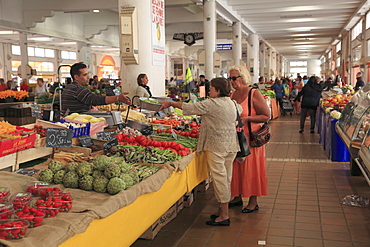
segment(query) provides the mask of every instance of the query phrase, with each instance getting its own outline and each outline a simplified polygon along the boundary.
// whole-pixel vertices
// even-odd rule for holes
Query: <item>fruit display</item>
[[[45,216],[45,214],[42,209],[33,208],[28,206],[26,206],[21,210],[16,212],[15,214],[20,220],[24,220],[28,222],[29,224],[29,228],[38,227],[36,226],[41,226],[44,218]]]
[[[10,189],[5,187],[0,187],[0,203],[8,201],[8,198],[10,194]]]
[[[119,131],[119,133],[123,133],[127,135],[136,137],[137,136],[141,136],[142,134],[141,132],[137,130],[127,126],[126,127]]]
[[[265,96],[269,98],[275,98],[276,96],[275,92],[272,90],[259,90],[263,96]]]
[[[59,198],[52,198],[50,197],[45,200],[40,199],[35,202],[35,208],[37,209],[41,209],[44,214],[45,214],[44,217],[47,218],[52,218],[58,215],[60,211],[62,204]]]
[[[94,123],[104,121],[105,121],[105,118],[102,117],[98,118],[94,117],[90,115],[75,113],[73,113],[65,117],[65,119],[83,123],[89,123],[87,122]]]
[[[30,203],[32,198],[32,194],[27,192],[19,192],[12,196],[10,200],[12,202],[14,210],[20,210],[22,209]]]
[[[9,219],[5,220],[0,220],[0,239],[22,239],[26,234],[29,224],[27,221],[18,219]]]
[[[39,137],[46,137],[46,133],[47,129],[42,126],[34,125],[34,130],[37,131],[35,132],[41,136]]]
[[[0,203],[0,219],[10,219],[14,211],[13,204],[8,202],[2,202],[4,203]]]
[[[43,188],[48,187],[49,183],[47,183],[39,181],[32,181],[34,182],[30,182],[32,183],[26,186],[26,192],[30,193],[34,196],[39,196],[40,190]]]
[[[329,107],[338,109],[340,111],[344,109],[345,105],[349,102],[352,97],[352,95],[346,96],[348,95],[338,94],[337,95],[328,97],[320,102],[320,103],[323,108],[327,108]]]

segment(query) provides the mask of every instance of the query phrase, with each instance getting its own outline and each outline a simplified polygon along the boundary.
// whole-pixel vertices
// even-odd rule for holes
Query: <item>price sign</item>
[[[174,139],[178,139],[177,136],[177,135],[172,128],[171,133],[172,131],[172,135]]]
[[[123,123],[121,124],[117,124],[117,127],[119,130],[123,130],[126,126],[127,125]]]
[[[46,147],[71,147],[72,145],[72,129],[49,128],[48,128],[46,132]]]
[[[84,135],[86,136],[80,136],[79,139],[81,143],[82,146],[85,147],[91,146],[94,145],[94,144],[90,136],[88,135]]]
[[[100,132],[96,133],[98,139],[102,140],[106,140],[107,141],[113,138],[113,137],[116,133],[116,131],[111,131],[109,132]]]
[[[117,137],[115,137],[111,139],[110,140],[103,144],[103,147],[105,152],[109,152],[109,149],[114,146],[117,146],[118,145],[118,141]]]

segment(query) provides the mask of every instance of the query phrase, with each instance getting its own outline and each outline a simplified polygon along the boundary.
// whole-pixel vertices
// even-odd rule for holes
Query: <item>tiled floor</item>
[[[172,246],[183,247],[188,246],[193,247],[206,246],[215,247],[219,246],[226,247],[230,246],[239,247],[268,246],[341,247],[361,247],[370,246],[370,208],[361,208],[348,206],[340,204],[341,199],[347,195],[353,194],[370,198],[370,188],[362,176],[354,177],[349,174],[349,163],[334,163],[327,159],[322,148],[318,143],[319,135],[307,133],[298,134],[299,116],[287,116],[272,120],[270,124],[273,136],[266,149],[267,163],[267,170],[269,182],[269,195],[258,199],[260,210],[249,214],[241,214],[242,207],[230,208],[231,222],[231,227],[215,227],[204,225],[210,214],[214,212],[217,205],[212,188],[205,192],[198,192],[192,207],[183,209],[176,218],[162,229],[154,240],[137,240],[132,247],[163,247]],[[306,120],[306,130],[309,124]]]

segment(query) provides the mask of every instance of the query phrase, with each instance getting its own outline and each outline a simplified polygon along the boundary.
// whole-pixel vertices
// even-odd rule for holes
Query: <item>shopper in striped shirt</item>
[[[92,106],[103,105],[113,103],[119,101],[129,105],[131,103],[130,99],[126,97],[123,93],[119,95],[111,96],[103,96],[94,94],[85,87],[89,84],[89,78],[88,69],[86,65],[82,63],[75,63],[71,68],[70,72],[73,82],[65,87],[62,93],[62,110],[65,114],[68,110],[69,113],[80,113],[85,112],[90,110]]]

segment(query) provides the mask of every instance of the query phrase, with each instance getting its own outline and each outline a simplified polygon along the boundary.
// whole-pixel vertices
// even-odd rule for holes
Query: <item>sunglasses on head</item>
[[[238,76],[234,77],[230,77],[227,79],[231,80],[235,81],[235,80],[240,77],[242,76]]]

